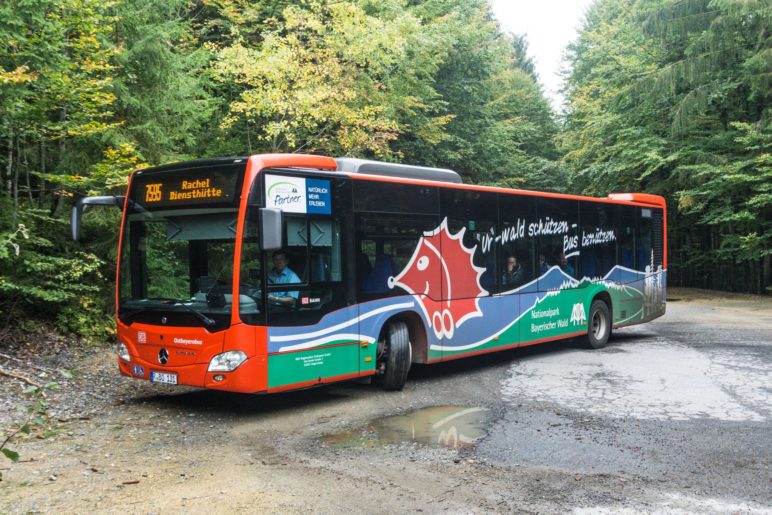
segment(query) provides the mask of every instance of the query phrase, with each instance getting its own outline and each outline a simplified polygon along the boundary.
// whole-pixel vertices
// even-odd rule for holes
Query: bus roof
[[[605,197],[595,197],[520,189],[513,189],[491,186],[464,184],[456,172],[449,169],[433,168],[348,158],[333,159],[329,157],[300,154],[259,154],[257,155],[195,160],[168,164],[137,171],[142,172],[150,171],[157,172],[230,164],[251,161],[254,172],[264,168],[285,168],[307,172],[343,175],[355,180],[360,180],[434,186],[466,190],[516,194],[541,197],[603,202],[619,204],[634,204],[665,208],[665,199],[661,196],[645,193],[613,193]]]
[[[344,157],[335,159],[340,171],[351,173],[376,175],[394,177],[419,179],[460,184],[463,181],[458,173],[450,169],[428,167],[385,162]]]

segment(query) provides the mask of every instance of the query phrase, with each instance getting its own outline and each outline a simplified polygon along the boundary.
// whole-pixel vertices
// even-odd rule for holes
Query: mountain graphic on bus
[[[419,303],[437,338],[452,338],[456,329],[469,319],[482,316],[479,304],[479,297],[487,296],[488,292],[480,285],[480,279],[485,270],[473,264],[473,258],[476,247],[468,248],[463,245],[463,237],[467,228],[463,228],[454,235],[449,233],[446,217],[436,229],[424,233],[408,263],[398,275],[388,279],[389,288],[399,287],[408,293],[416,296]]]

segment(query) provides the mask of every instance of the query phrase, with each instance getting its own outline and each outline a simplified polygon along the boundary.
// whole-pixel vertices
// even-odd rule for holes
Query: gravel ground
[[[1,351],[0,366],[38,382],[58,381],[62,387],[47,393],[55,436],[32,435],[12,444],[21,454],[20,463],[0,462],[0,512],[210,513],[215,507],[220,512],[338,513],[344,509],[375,513],[411,512],[656,513],[772,513],[772,300],[744,295],[723,296],[692,290],[671,290],[667,315],[653,323],[621,330],[603,351],[587,351],[569,342],[553,343],[429,367],[414,367],[404,392],[386,394],[374,386],[352,383],[272,396],[252,396],[160,386],[119,377],[110,351],[83,347],[72,350],[62,340]],[[5,428],[20,418],[15,409],[26,404],[22,381],[0,376],[0,420]],[[75,371],[70,379],[61,370]]]

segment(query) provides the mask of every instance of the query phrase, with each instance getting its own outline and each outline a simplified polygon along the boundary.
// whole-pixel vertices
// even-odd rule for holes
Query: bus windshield
[[[121,274],[119,300],[119,317],[126,323],[137,321],[152,323],[163,323],[162,316],[168,325],[202,325],[211,329],[228,325],[232,301],[232,286],[237,210],[189,209],[184,211],[134,212],[127,215],[126,231],[121,258]]]
[[[126,211],[120,260],[118,317],[123,323],[130,324],[134,322],[173,326],[202,326],[211,331],[225,328],[229,325],[232,306],[233,269],[238,213],[237,201],[242,167],[228,167],[172,171],[164,173],[140,175],[133,181]]]

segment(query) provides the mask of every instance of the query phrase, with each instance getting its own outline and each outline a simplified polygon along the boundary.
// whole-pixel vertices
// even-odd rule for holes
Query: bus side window
[[[480,286],[489,294],[496,292],[497,282],[497,249],[493,243],[496,235],[496,224],[492,221],[474,219],[468,220],[448,219],[448,231],[453,236],[465,228],[463,242],[465,248],[469,250],[474,249],[473,264],[480,269],[484,270],[480,278]]]
[[[581,234],[580,275],[594,280],[603,279],[612,270],[616,263],[617,228],[614,222],[615,206],[603,203],[583,202],[580,204]]]
[[[564,274],[577,280],[580,250],[579,219],[579,209],[577,201],[571,200],[539,198],[537,206],[537,215],[538,219],[535,232],[539,234],[537,239],[539,256],[538,275],[543,276],[551,269],[557,266]],[[540,283],[540,289],[546,287]],[[548,288],[550,283],[544,283]]]
[[[631,206],[625,206],[621,205],[617,207],[619,211],[618,241],[617,245],[618,261],[621,266],[631,270],[635,270],[635,234],[636,230],[635,215],[636,208]]]
[[[285,240],[286,244],[284,250],[289,261],[287,267],[300,277],[301,283],[305,284],[309,282],[307,251],[308,243],[308,222],[305,217],[289,216],[285,216],[285,227],[286,233]]]
[[[357,263],[357,286],[359,295],[368,298],[372,298],[396,295],[403,295],[407,292],[398,287],[390,288],[389,278],[398,275],[409,263],[423,234],[436,228],[437,223],[435,217],[404,217],[396,215],[387,218],[381,215],[375,215],[371,217],[361,216],[358,222]]]
[[[657,269],[664,266],[664,256],[665,252],[664,245],[665,230],[664,223],[664,214],[662,209],[652,209],[652,247],[654,258],[653,267]]]
[[[474,265],[484,271],[480,277],[480,285],[488,294],[495,293],[497,288],[499,271],[498,260],[498,246],[495,242],[498,229],[498,197],[497,193],[465,190],[447,189],[440,192],[441,211],[447,218],[449,235],[454,236],[464,229],[463,245],[468,249],[474,249],[473,260]]]
[[[310,255],[310,268],[311,282],[315,283],[319,282],[342,281],[342,275],[340,220],[319,220],[313,219],[309,221]]]
[[[500,291],[510,291],[524,285],[536,278],[536,257],[534,253],[536,238],[529,235],[528,227],[536,220],[536,203],[533,197],[518,195],[499,194],[499,200],[500,240],[501,244],[500,257]],[[515,265],[512,272],[508,269],[507,261],[514,261]]]
[[[656,268],[654,265],[654,256],[652,244],[652,227],[653,223],[652,216],[652,208],[636,208],[639,214],[639,220],[637,237],[637,241],[636,270],[643,272],[652,271]]]

